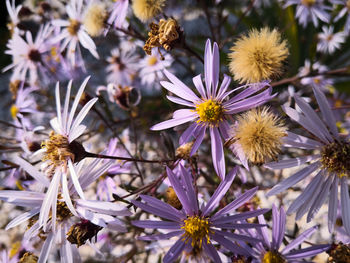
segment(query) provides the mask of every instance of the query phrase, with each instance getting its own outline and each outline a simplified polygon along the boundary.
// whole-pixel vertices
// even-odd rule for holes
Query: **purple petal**
[[[191,202],[188,200],[188,196],[187,195],[175,174],[173,172],[170,168],[166,167],[168,178],[170,182],[171,185],[176,193],[176,194],[182,205],[187,215],[193,215],[194,213],[194,207],[191,206]]]
[[[314,135],[320,139],[325,143],[329,143],[329,142],[325,136],[321,131],[321,129],[318,125],[314,125],[311,121],[302,114],[291,108],[286,106],[282,106],[282,107],[285,112],[290,118],[298,123],[305,128]]]
[[[190,204],[194,211],[194,214],[198,214],[198,207],[197,196],[194,189],[191,178],[192,178],[191,174],[183,167],[181,163],[180,162],[181,175],[182,181],[183,179],[184,184],[187,194],[188,200]]]
[[[270,248],[271,244],[270,245],[269,237],[267,229],[267,227],[261,227],[263,228],[258,228],[257,231],[263,239],[263,244],[264,242],[266,246]],[[260,224],[266,225],[266,221],[263,215],[259,215],[261,216],[258,216],[258,220]]]
[[[216,213],[212,218],[212,220],[218,219],[221,215],[224,215],[229,213],[235,209],[239,207],[243,204],[249,200],[254,196],[258,189],[258,186],[247,191],[238,197],[233,201],[225,207]],[[228,174],[227,178],[229,176]]]
[[[196,123],[192,123],[183,133],[180,137],[179,140],[179,144],[181,145],[188,142],[191,137],[195,131],[198,126],[198,124]]]
[[[218,129],[219,128],[214,127],[210,127],[211,145],[212,156],[213,160],[213,164],[216,172],[221,179],[222,180],[224,180],[225,176],[225,163],[222,140]]]
[[[185,215],[181,212],[168,204],[161,201],[156,198],[150,196],[144,195],[140,195],[141,198],[148,204],[157,208],[160,208],[164,210],[168,211],[174,215],[176,215],[182,221],[185,217]]]
[[[268,82],[264,81],[266,82],[248,84],[248,85],[241,86],[235,89],[235,91],[240,90],[238,89],[247,88],[232,98],[228,101],[229,104],[233,104],[233,103],[246,98],[264,88],[267,86],[270,86]]]
[[[348,234],[349,236],[350,234],[350,209],[349,211],[350,204],[349,191],[347,181],[347,176],[343,176],[342,175],[340,185],[341,183],[341,210],[344,227]]]
[[[181,229],[180,223],[176,222],[161,221],[147,220],[134,220],[136,221],[132,221],[132,225],[142,228],[159,229]]]
[[[185,242],[181,240],[183,239],[181,237],[169,250],[164,257],[163,260],[164,263],[169,263],[175,261],[183,250],[185,246]]]
[[[167,95],[167,97],[166,95],[167,99],[177,104],[186,106],[191,107],[195,107],[195,105],[191,102],[185,100],[174,96]]]
[[[307,162],[320,158],[320,155],[311,155],[307,156],[299,157],[296,158],[278,161],[276,162],[271,162],[264,165],[264,167],[271,169],[282,169],[294,167],[296,166],[300,166]]]
[[[225,224],[215,224],[216,227],[224,229],[243,229],[260,228],[264,227],[267,225],[263,225],[254,223],[229,223]]]
[[[206,130],[206,127],[204,126],[196,126],[198,127],[195,132],[196,133],[200,133],[194,137],[196,137],[196,139],[193,145],[191,150],[190,155],[191,157],[197,151],[201,144],[204,138]]]
[[[231,77],[226,75],[227,74],[224,74],[224,78],[220,86],[219,91],[216,97],[218,101],[222,101],[225,97],[226,99],[227,94],[225,94],[226,91],[229,86],[231,81]]]
[[[158,234],[143,236],[137,238],[140,240],[149,241],[169,239],[176,236],[181,235],[185,232],[182,230],[180,231],[176,231],[170,232],[166,234]]]
[[[295,134],[291,132],[287,132],[288,136],[283,138],[284,144],[284,146],[289,147],[297,147],[303,149],[314,149],[318,147],[322,147],[324,145],[319,142],[300,135]]]
[[[327,124],[331,130],[332,134],[337,138],[339,138],[337,126],[336,128],[336,121],[333,114],[331,109],[323,92],[322,92],[317,88],[314,87],[313,89],[315,96],[320,108],[324,120]]]
[[[297,259],[305,259],[306,257],[310,257],[321,253],[328,250],[330,247],[330,245],[326,244],[328,245],[317,245],[303,249],[298,250],[288,253],[290,254],[284,255],[284,256],[287,261],[291,261]]]
[[[308,213],[307,218],[307,222],[310,222],[312,218],[316,215],[319,210],[321,206],[325,201],[328,196],[330,188],[334,178],[334,176],[329,175],[326,181],[323,185],[323,187],[320,193],[315,201],[312,205]]]
[[[157,124],[151,127],[150,129],[155,131],[156,130],[162,130],[174,127],[190,121],[196,118],[197,117],[195,113],[193,115],[185,117],[186,118],[172,119],[168,120]]]
[[[202,99],[206,99],[208,98],[206,94],[205,87],[204,89],[203,83],[201,78],[201,74],[198,75],[192,79],[194,84],[196,88],[200,94],[202,98]]]
[[[211,67],[212,79],[212,83],[213,87],[212,94],[213,98],[216,94],[219,80],[220,62],[220,58],[218,45],[215,41],[213,47],[212,62]]]
[[[289,214],[293,213],[301,207],[307,200],[311,199],[311,198],[319,184],[322,182],[322,177],[323,177],[321,172],[319,172],[312,180],[307,186],[303,192],[295,199],[288,209],[287,212]]]
[[[214,232],[223,236],[229,237],[231,239],[235,241],[242,241],[252,243],[257,243],[262,241],[260,239],[248,236],[234,233],[230,232],[223,231],[219,230],[217,230]]]
[[[185,118],[189,116],[192,116],[194,114],[193,110],[189,109],[179,109],[175,111],[174,111],[173,115],[173,119],[178,119]]]
[[[291,176],[286,179],[272,188],[267,194],[267,196],[271,196],[279,193],[285,190],[291,186],[294,185],[305,178],[305,177],[309,175],[321,166],[322,165],[318,162],[314,162],[316,163],[310,164],[310,165]]]
[[[207,255],[215,262],[221,263],[222,262],[217,251],[214,246],[210,243],[208,244],[205,239],[202,243],[203,247],[203,248]]]
[[[211,69],[212,57],[211,42],[209,38],[206,43],[205,49],[204,60],[204,69],[205,79],[206,89],[208,96],[211,94],[211,82],[212,84],[211,75]]]
[[[332,234],[337,215],[338,199],[338,189],[339,177],[337,176],[336,175],[330,191],[330,196],[328,208],[328,227],[330,234],[331,232]]]
[[[269,211],[271,209],[259,209],[257,210],[249,211],[229,216],[224,216],[214,219],[211,220],[211,221],[215,227],[216,222],[217,223],[221,224],[223,223],[227,223],[239,221],[254,217],[256,217]]]
[[[306,239],[312,235],[318,228],[317,226],[313,226],[302,233],[295,239],[290,243],[282,250],[282,254],[286,254],[291,250],[298,246],[300,244]]]
[[[222,198],[226,193],[230,187],[235,177],[237,170],[237,168],[235,168],[230,171],[225,179],[221,182],[208,202],[203,210],[203,215],[204,217],[208,215],[218,204]]]
[[[284,210],[282,206],[280,209],[280,212],[278,212],[277,208],[274,204],[272,210],[274,211],[272,213],[273,217],[272,234],[272,241],[271,246],[274,250],[278,250],[282,242],[284,235],[285,231],[286,215]]]
[[[178,217],[168,211],[160,208],[156,208],[147,204],[141,203],[143,202],[135,201],[133,199],[132,203],[136,206],[140,208],[145,211],[166,219],[178,222],[179,221],[180,221]]]
[[[216,233],[216,232],[213,234],[211,234],[212,239],[219,243],[219,244],[223,246],[227,249],[236,254],[247,256],[250,256],[250,253],[243,248],[237,245],[228,239],[227,239],[223,236]]]

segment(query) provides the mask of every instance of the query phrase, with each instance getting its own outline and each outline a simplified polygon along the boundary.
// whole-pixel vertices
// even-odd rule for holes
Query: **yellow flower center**
[[[10,109],[10,112],[13,119],[16,119],[17,115],[19,111],[18,107],[16,105],[12,105]]]
[[[321,160],[322,166],[328,170],[328,171],[336,173],[339,177],[345,176],[350,174],[350,142],[341,141],[339,142],[334,142],[323,147],[321,151]]]
[[[69,146],[69,143],[68,138],[62,135],[58,134],[56,134],[52,131],[49,136],[49,140],[42,142],[42,148],[45,148],[46,150],[45,154],[43,158],[43,161],[49,160],[54,167],[56,167],[62,165],[66,166],[66,162],[70,157],[73,161],[74,159],[74,155],[71,150]]]
[[[147,61],[149,66],[151,66],[155,65],[158,61],[157,57],[156,56],[152,56],[150,57],[149,57]]]
[[[196,112],[197,112],[199,116],[199,120],[196,122],[204,122],[209,123],[213,125],[217,125],[218,122],[222,120],[224,110],[221,104],[221,103],[220,103],[214,100],[210,99],[196,105]]]
[[[262,258],[262,263],[283,263],[287,261],[277,252],[269,251],[268,251],[264,254],[263,260]]]
[[[309,7],[313,6],[316,2],[316,0],[302,0],[301,3],[305,6]]]
[[[67,28],[67,29],[70,34],[70,35],[75,36],[76,36],[80,28],[80,24],[81,25],[79,21],[72,19],[70,19],[70,24]]]
[[[21,242],[19,241],[16,242],[11,245],[11,248],[9,254],[9,258],[11,259],[20,251],[21,247]]]
[[[185,232],[183,235],[183,240],[187,243],[190,238],[193,239],[191,243],[192,247],[198,246],[200,249],[202,246],[202,242],[204,238],[206,239],[208,244],[210,241],[209,235],[210,227],[209,220],[205,218],[197,216],[191,216],[184,220],[184,224],[181,228],[185,230]]]

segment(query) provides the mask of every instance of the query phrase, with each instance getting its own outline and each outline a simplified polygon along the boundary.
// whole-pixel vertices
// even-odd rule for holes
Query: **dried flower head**
[[[165,0],[134,0],[132,3],[132,8],[135,15],[135,16],[143,22],[146,22],[154,17],[161,12],[164,5]]]
[[[168,51],[172,49],[175,43],[179,40],[181,33],[179,25],[175,19],[170,18],[169,20],[160,19],[159,24],[153,23],[150,24],[150,28],[151,30],[148,34],[148,38],[144,46],[145,52],[150,56],[152,52],[152,48],[157,47],[162,47]]]
[[[67,233],[67,240],[72,244],[77,244],[78,247],[85,244],[87,240],[91,240],[94,236],[96,236],[98,232],[103,228],[99,226],[94,224],[87,220],[83,219],[80,223],[77,223],[71,226],[71,227]]]
[[[282,61],[286,59],[289,54],[286,41],[281,39],[280,33],[275,29],[271,31],[269,28],[263,28],[259,31],[255,29],[249,32],[248,36],[243,36],[238,40],[235,43],[231,49],[232,53],[229,54],[230,61],[229,68],[232,74],[234,74],[234,79],[238,81],[251,83],[276,77],[280,75],[282,71]]]
[[[350,256],[350,245],[348,244],[346,245],[341,242],[338,244],[333,244],[329,251],[326,252],[330,255],[327,262],[332,263],[345,262],[349,262]]]
[[[253,109],[238,117],[238,122],[234,129],[234,140],[240,145],[243,152],[247,159],[253,163],[258,164],[264,163],[267,159],[274,159],[279,152],[282,145],[282,138],[287,135],[286,132],[286,127],[279,120],[277,116],[273,115],[266,107],[262,109]]]
[[[178,158],[185,159],[185,160],[190,158],[192,156],[190,155],[194,142],[192,141],[187,143],[186,143],[180,146],[176,149],[176,155]]]
[[[182,205],[176,194],[176,193],[173,187],[169,186],[165,193],[166,201],[168,204],[179,210],[180,209],[182,208]]]
[[[107,19],[107,12],[105,6],[101,4],[96,4],[96,3],[90,5],[87,10],[84,17],[83,24],[85,28],[85,29],[89,35],[95,37],[100,35],[103,31],[106,19]]]
[[[18,262],[19,263],[34,263],[38,262],[38,257],[31,252],[27,252],[23,254],[23,255]]]

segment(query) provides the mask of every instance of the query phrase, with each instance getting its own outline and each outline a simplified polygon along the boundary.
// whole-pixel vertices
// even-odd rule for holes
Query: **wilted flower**
[[[135,16],[143,22],[147,22],[149,20],[153,18],[161,12],[165,4],[165,0],[135,0],[133,1],[132,2],[132,8]]]
[[[230,72],[234,75],[234,79],[242,83],[245,82],[251,83],[278,77],[282,72],[282,62],[286,59],[289,54],[286,41],[281,39],[280,33],[275,29],[271,31],[269,28],[263,28],[259,31],[254,28],[247,36],[243,36],[238,40],[235,43],[231,49],[232,53],[229,54],[230,62],[229,66]]]
[[[86,31],[90,36],[95,37],[100,35],[103,31],[105,27],[105,23],[107,19],[107,11],[105,6],[101,3],[91,2],[88,6],[85,12],[83,20],[83,24]]]

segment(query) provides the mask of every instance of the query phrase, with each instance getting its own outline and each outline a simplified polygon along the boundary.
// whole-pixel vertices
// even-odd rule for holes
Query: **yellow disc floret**
[[[346,141],[338,141],[327,145],[322,148],[321,153],[321,161],[323,168],[327,169],[329,172],[336,173],[338,177],[342,177],[350,174],[350,143]]]
[[[17,115],[19,112],[19,110],[17,106],[16,105],[12,105],[10,109],[10,112],[13,119],[16,119]]]
[[[186,231],[183,235],[183,239],[186,243],[187,242],[191,239],[191,243],[192,247],[198,246],[200,249],[202,246],[203,239],[206,239],[208,244],[210,241],[209,235],[210,229],[210,224],[208,219],[198,216],[190,216],[185,220],[184,221],[184,226],[181,227]]]
[[[68,158],[74,160],[74,155],[71,150],[69,146],[69,142],[67,137],[63,136],[64,135],[57,134],[52,131],[49,136],[49,140],[42,142],[42,148],[45,148],[45,154],[43,158],[43,162],[44,161],[48,160],[53,167],[62,166],[60,165],[66,166],[66,161],[67,163]]]
[[[220,103],[212,99],[208,99],[208,100],[196,105],[196,112],[197,112],[199,116],[199,120],[196,122],[203,122],[208,123],[212,125],[216,125],[222,120],[223,116],[224,109]]]
[[[263,260],[262,258],[262,263],[283,263],[287,262],[278,252],[268,251],[264,254]]]

